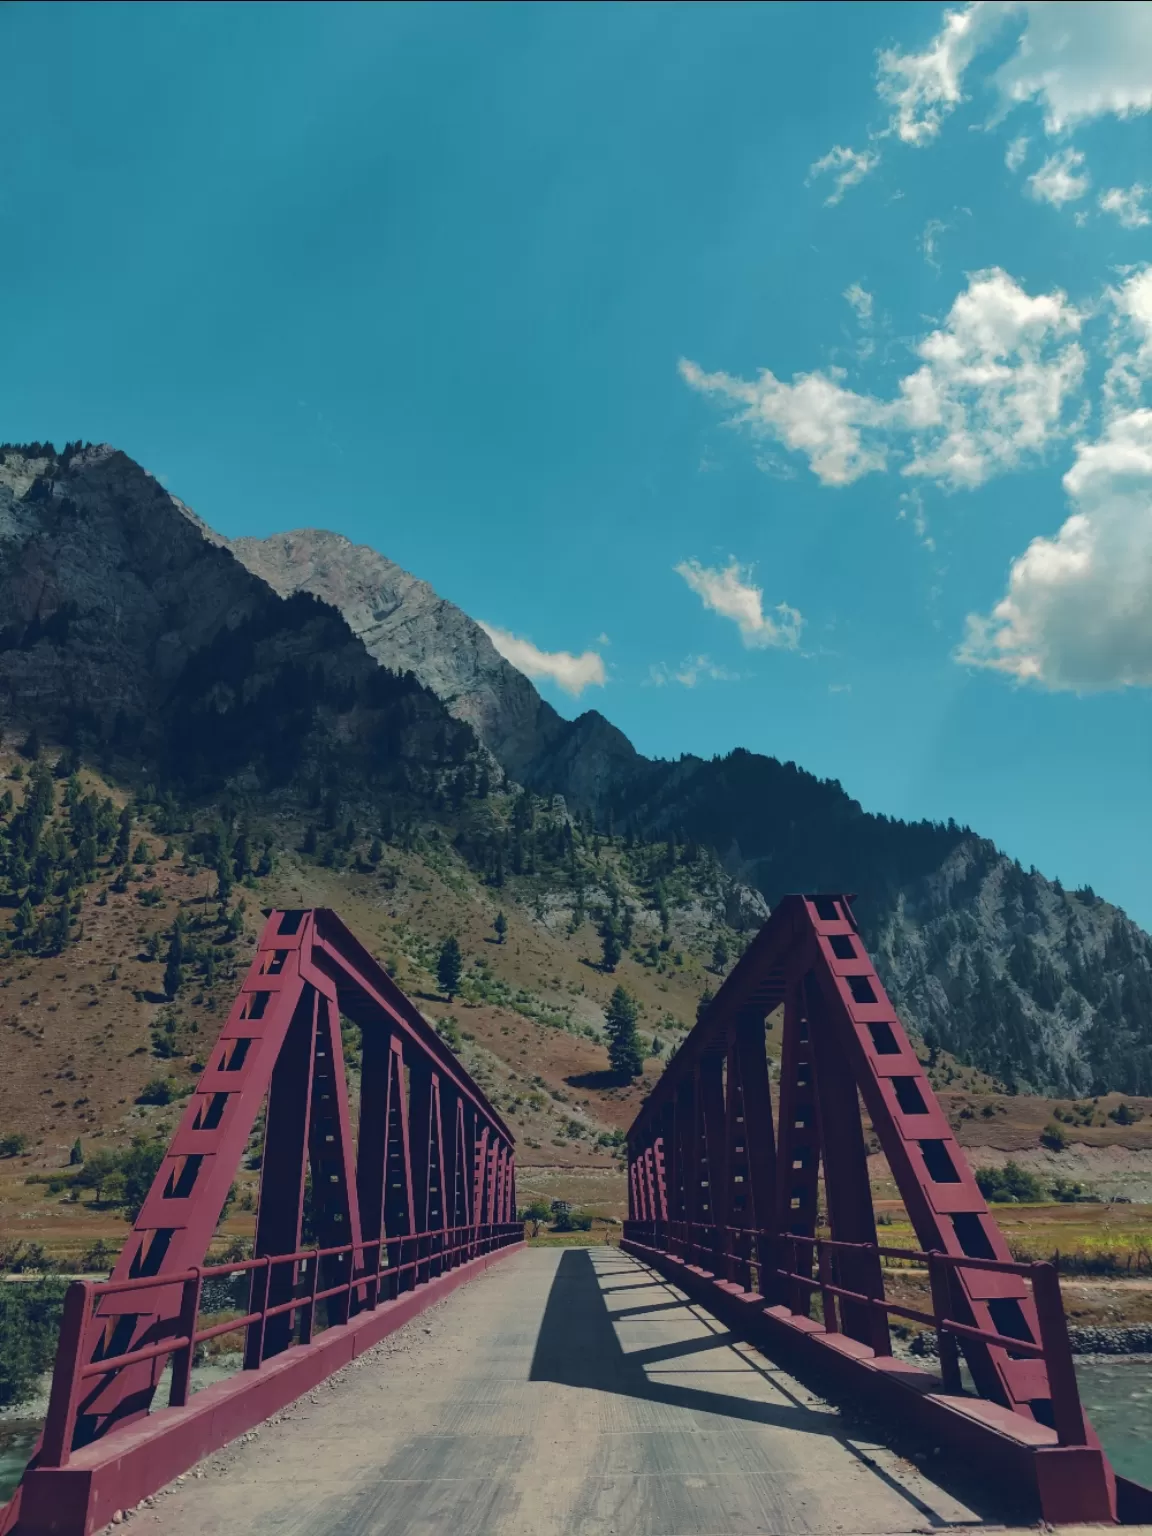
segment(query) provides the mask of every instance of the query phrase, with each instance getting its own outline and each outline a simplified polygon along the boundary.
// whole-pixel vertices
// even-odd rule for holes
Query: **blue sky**
[[[870,810],[964,821],[1069,885],[1087,881],[1152,927],[1147,851],[1152,844],[1152,412],[1152,4],[937,5],[3,6],[0,53],[17,61],[0,100],[0,437],[107,440],[126,450],[227,535],[324,525],[377,547],[483,621],[565,714],[596,706],[653,755],[753,747],[837,779]]]

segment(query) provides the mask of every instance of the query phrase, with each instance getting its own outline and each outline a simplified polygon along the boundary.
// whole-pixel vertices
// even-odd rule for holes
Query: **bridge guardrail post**
[[[80,1384],[81,1358],[92,1317],[93,1295],[91,1281],[73,1281],[65,1296],[61,1328],[47,1414],[39,1459],[41,1466],[57,1468],[66,1466],[69,1460],[77,1413]]]
[[[821,1287],[821,1296],[823,1320],[826,1332],[833,1333],[838,1332],[838,1325],[835,1296],[829,1288],[833,1284],[829,1252],[824,1244],[817,1240],[816,1249],[817,1253],[818,1275]]]
[[[1057,1272],[1051,1263],[1037,1263],[1032,1269],[1033,1294],[1052,1405],[1054,1425],[1061,1446],[1083,1446],[1088,1442]]]
[[[187,1405],[196,1344],[195,1335],[199,1312],[202,1287],[202,1268],[196,1265],[187,1279],[183,1282],[181,1304],[177,1321],[177,1333],[188,1340],[187,1344],[173,1352],[171,1380],[168,1407],[183,1407]]]
[[[317,1256],[314,1252],[309,1261],[311,1274],[309,1298],[300,1310],[299,1336],[301,1344],[307,1344],[312,1341],[315,1320],[316,1298],[318,1287],[319,1261]]]
[[[253,1268],[248,1311],[261,1314],[256,1320],[248,1325],[245,1344],[243,1368],[247,1370],[259,1369],[263,1359],[264,1339],[272,1263],[272,1255],[263,1255],[259,1266]]]
[[[959,1349],[956,1338],[946,1327],[950,1314],[950,1290],[949,1271],[939,1252],[934,1249],[927,1254],[933,1313],[938,1324],[936,1329],[942,1384],[946,1393],[959,1394],[963,1389],[960,1367]]]

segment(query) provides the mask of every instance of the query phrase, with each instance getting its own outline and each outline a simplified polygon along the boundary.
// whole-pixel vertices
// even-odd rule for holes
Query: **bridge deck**
[[[132,1521],[137,1531],[179,1536],[434,1536],[723,1536],[727,1533],[895,1533],[930,1530],[951,1523],[978,1527],[982,1519],[912,1465],[861,1438],[839,1415],[750,1347],[733,1342],[715,1320],[627,1255],[606,1249],[528,1249],[463,1289],[243,1444],[215,1457]]]

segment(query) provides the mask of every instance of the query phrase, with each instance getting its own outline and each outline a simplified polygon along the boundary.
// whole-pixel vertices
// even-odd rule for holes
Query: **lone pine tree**
[[[437,972],[439,984],[450,1002],[459,990],[462,968],[462,958],[458,941],[454,935],[450,935],[444,942],[441,948],[438,960]]]
[[[608,1037],[608,1053],[611,1066],[615,1072],[630,1079],[639,1076],[642,1072],[644,1054],[636,1032],[637,1003],[623,986],[616,986],[606,1012],[606,1030]]]

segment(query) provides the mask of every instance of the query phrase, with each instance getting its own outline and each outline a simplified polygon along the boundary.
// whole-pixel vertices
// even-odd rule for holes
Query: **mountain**
[[[560,829],[572,810],[625,844],[663,845],[668,873],[681,868],[683,850],[715,849],[726,881],[715,920],[738,932],[788,889],[857,891],[857,915],[896,1005],[929,1045],[1015,1086],[1075,1094],[1113,1089],[1152,1094],[1152,939],[1089,889],[1071,893],[1016,864],[967,828],[871,816],[834,781],[817,779],[795,765],[741,750],[713,760],[649,761],[596,711],[565,722],[497,652],[479,624],[383,556],[332,533],[309,530],[228,542],[124,455],[107,447],[34,445],[0,448],[0,704],[7,729],[38,730],[129,783],[149,778],[186,797],[226,794],[253,807],[297,789],[315,805],[386,806],[393,829],[447,816],[442,833],[486,880],[534,865],[522,828],[485,798],[501,781],[565,801],[540,860],[560,879]],[[578,909],[611,898],[574,864],[566,873]],[[665,903],[659,875],[634,899],[657,911]],[[542,913],[551,897],[540,887],[530,898]]]
[[[568,723],[541,697],[528,679],[501,656],[482,627],[453,604],[439,597],[432,588],[366,545],[356,545],[339,534],[311,529],[231,541],[229,547],[246,567],[284,597],[307,592],[336,608],[376,661],[396,672],[410,671],[459,719],[468,723],[512,779],[548,792],[558,788],[574,803],[594,809],[633,772],[641,759],[621,732],[594,711]]]

